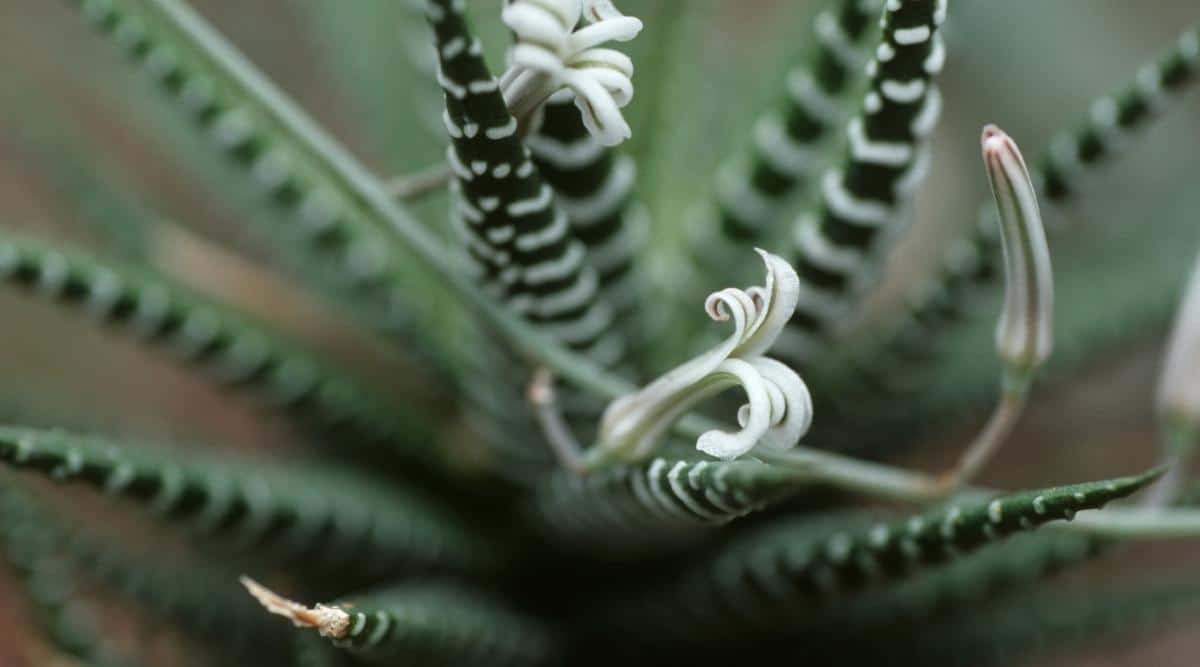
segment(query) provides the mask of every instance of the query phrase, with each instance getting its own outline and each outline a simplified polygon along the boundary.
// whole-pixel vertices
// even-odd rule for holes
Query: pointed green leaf
[[[946,0],[913,0],[885,3],[882,36],[867,69],[871,81],[858,113],[847,124],[848,149],[843,159],[822,176],[819,209],[815,214],[802,214],[794,223],[795,265],[807,295],[799,304],[790,329],[795,339],[791,356],[800,359],[811,356],[813,346],[854,315],[864,290],[889,254],[880,250],[880,244],[892,242],[904,228],[904,210],[927,174],[930,157],[928,141],[940,114],[942,102],[933,78],[941,71],[946,56],[939,28],[946,17]]]
[[[439,82],[445,94],[446,122],[452,145],[447,155],[453,172],[453,215],[477,284],[500,298],[505,305],[573,349],[582,351],[602,365],[613,366],[625,355],[625,340],[612,328],[613,310],[600,295],[598,277],[587,261],[586,248],[573,233],[565,211],[558,206],[552,188],[544,182],[519,136],[518,120],[509,113],[497,81],[483,60],[480,42],[467,27],[464,6],[451,0],[427,0],[440,62]]]
[[[426,420],[377,398],[378,393],[363,386],[361,382],[260,323],[146,270],[98,260],[77,251],[68,251],[0,234],[0,280],[67,307],[76,308],[105,323],[123,325],[122,330],[170,350],[176,358],[205,368],[213,379],[227,385],[257,390],[267,401],[331,428],[347,428],[360,439],[388,445],[390,450],[405,457],[427,456],[432,436],[425,428]]]
[[[177,622],[190,632],[218,647],[232,659],[254,657],[258,660],[282,660],[287,644],[281,629],[265,623],[257,606],[247,599],[236,581],[236,575],[214,566],[189,563],[184,567],[135,555],[110,541],[86,534],[80,527],[60,520],[18,489],[0,489],[0,523],[6,531],[21,529],[42,540],[44,555],[52,554],[71,566],[78,575],[98,582],[166,619]]]
[[[550,664],[555,647],[547,630],[533,620],[520,616],[478,593],[454,584],[436,583],[409,584],[352,597],[334,604],[322,605],[306,610],[302,605],[280,597],[253,582],[244,581],[248,589],[273,613],[289,617],[296,626],[314,628],[356,660],[369,664],[407,664],[451,667],[472,664],[507,665],[533,665]],[[328,654],[311,654],[318,664],[329,664]]]
[[[621,543],[645,546],[695,534],[704,527],[724,524],[763,508],[798,491],[806,478],[802,471],[777,467],[749,459],[727,462],[656,459],[648,463],[608,468],[584,476],[561,470],[538,486],[534,501],[537,513],[551,535],[574,548]]]
[[[1200,70],[1200,28],[1189,28],[1155,60],[1140,67],[1134,79],[1110,94],[1097,98],[1084,116],[1077,121],[1077,129],[1060,132],[1037,162],[1033,175],[1037,192],[1048,203],[1059,206],[1069,204],[1078,179],[1117,158],[1126,138],[1154,123],[1166,104],[1193,85]],[[900,389],[887,379],[928,362],[941,332],[968,317],[973,295],[980,289],[997,282],[1002,276],[999,232],[994,207],[989,204],[981,207],[978,220],[966,237],[950,246],[936,275],[911,296],[901,312],[870,354],[871,361],[860,366],[876,390]]]
[[[74,481],[131,501],[154,512],[161,520],[187,525],[200,536],[220,537],[258,557],[272,556],[310,569],[353,568],[355,576],[370,577],[403,569],[485,569],[495,565],[496,551],[468,531],[436,503],[325,464],[318,470],[292,465],[285,470],[266,466],[204,464],[127,450],[105,440],[51,431],[4,427],[0,429],[0,460],[14,468],[34,471],[60,481]]]
[[[682,573],[653,588],[654,593],[619,599],[593,620],[600,628],[611,622],[638,633],[681,633],[686,636],[725,637],[777,625],[781,618],[794,619],[799,612],[820,609],[845,596],[887,582],[903,581],[920,575],[931,567],[966,555],[1013,534],[1028,531],[1046,523],[1073,518],[1075,512],[1098,507],[1138,491],[1156,478],[1159,470],[1143,475],[1018,493],[996,498],[969,498],[901,520],[875,520],[859,515],[842,515],[785,521],[763,528],[707,556]],[[688,619],[685,627],[673,628],[681,617]]]

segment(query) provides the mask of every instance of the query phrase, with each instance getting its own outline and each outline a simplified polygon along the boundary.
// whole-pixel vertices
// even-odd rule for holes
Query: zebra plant
[[[104,204],[89,215],[109,251],[94,252],[4,229],[0,236],[0,280],[29,299],[89,316],[116,336],[131,337],[214,385],[250,395],[287,425],[287,447],[189,451],[154,445],[151,435],[13,404],[0,434],[0,551],[46,652],[31,660],[97,665],[609,664],[621,658],[710,665],[738,656],[793,656],[799,639],[807,662],[862,663],[884,657],[920,663],[1007,661],[1051,640],[1085,639],[1163,614],[1200,609],[1195,576],[1061,592],[1050,576],[1138,541],[1200,538],[1188,468],[1200,433],[1200,272],[1194,271],[1171,334],[1156,403],[1163,445],[1155,468],[1050,471],[1045,450],[1014,485],[980,483],[1046,387],[1152,328],[1166,313],[1180,265],[1105,298],[1127,317],[1119,334],[1091,335],[1073,299],[1099,274],[1074,251],[1099,223],[1061,222],[1074,194],[1198,77],[1200,30],[1192,27],[1028,164],[1016,139],[982,118],[980,182],[992,192],[977,222],[936,243],[945,260],[925,270],[905,253],[946,98],[939,86],[957,10],[944,0],[824,0],[808,27],[788,28],[807,49],[777,83],[785,93],[753,123],[748,144],[704,176],[688,173],[687,211],[656,189],[669,158],[643,147],[689,115],[669,119],[689,55],[669,63],[702,5],[601,0],[430,1],[295,7],[328,36],[341,29],[333,59],[360,48],[394,49],[346,71],[386,113],[373,115],[406,152],[429,159],[398,177],[368,167],[183,0],[70,0],[66,2],[161,89],[171,113],[138,107],[149,128],[180,114],[227,162],[209,175],[187,139],[145,135],[186,156],[197,180],[218,177],[235,205],[251,182],[262,196],[242,214],[257,220],[250,241],[278,272],[268,272],[132,204],[42,113],[26,114],[30,170],[48,171],[75,196]],[[993,400],[993,415],[935,472],[880,461],[928,440],[933,426],[970,422]],[[268,285],[337,320],[350,352],[312,340],[312,311],[298,324],[245,294]],[[989,290],[1004,295],[990,351],[973,330],[993,317]],[[134,103],[115,86],[95,94],[123,109]],[[897,265],[918,279],[894,286]]]

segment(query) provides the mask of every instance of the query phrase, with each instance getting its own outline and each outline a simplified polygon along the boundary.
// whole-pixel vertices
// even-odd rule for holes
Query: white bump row
[[[903,167],[912,159],[913,150],[912,145],[902,142],[872,141],[865,133],[862,118],[854,118],[848,125],[847,131],[850,153],[855,161],[896,168]]]
[[[586,227],[605,219],[620,210],[635,185],[636,177],[636,165],[633,159],[628,156],[621,156],[616,161],[607,178],[598,190],[588,196],[575,198],[559,196],[560,203],[575,227]]]
[[[770,115],[759,119],[755,126],[755,145],[762,159],[776,171],[796,177],[807,174],[819,159],[820,152],[811,147],[797,141],[787,133],[782,120],[777,115]]]
[[[885,225],[891,218],[893,211],[889,205],[876,201],[859,199],[847,191],[842,182],[842,174],[840,170],[829,170],[823,179],[822,188],[825,203],[834,214],[852,224],[870,227],[879,227]]]

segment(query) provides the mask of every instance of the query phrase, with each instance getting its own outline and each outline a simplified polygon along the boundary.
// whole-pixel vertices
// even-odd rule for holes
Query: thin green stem
[[[414,173],[394,177],[387,182],[386,186],[391,195],[401,201],[412,201],[426,195],[447,187],[451,180],[452,174],[449,166],[444,163],[438,163]]]
[[[976,476],[987,464],[1008,438],[1024,410],[1025,402],[1025,391],[1010,392],[1006,391],[998,402],[992,415],[978,436],[964,452],[957,466],[939,480],[939,488],[948,493],[961,486]]]

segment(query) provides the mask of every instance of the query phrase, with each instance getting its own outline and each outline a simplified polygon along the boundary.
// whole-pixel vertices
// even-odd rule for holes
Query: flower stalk
[[[1004,258],[1005,282],[1005,302],[995,335],[997,354],[1005,364],[1001,399],[983,431],[964,453],[956,467],[939,480],[937,491],[943,493],[957,488],[980,472],[1007,439],[1023,411],[1026,394],[1037,370],[1048,357],[1052,349],[1053,279],[1049,253],[1034,187],[1026,164],[1016,143],[995,125],[984,127],[981,139],[982,154],[999,216]]]

